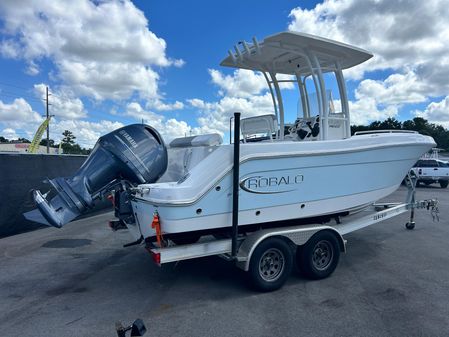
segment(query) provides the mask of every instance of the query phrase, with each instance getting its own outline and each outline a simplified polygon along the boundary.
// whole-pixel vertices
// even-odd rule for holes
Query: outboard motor
[[[167,167],[167,149],[159,133],[153,128],[147,125],[139,124],[134,124],[116,130],[99,138],[92,152],[84,163],[74,175],[68,178],[57,178],[49,180],[50,184],[54,187],[58,194],[49,202],[39,190],[33,190],[33,197],[39,211],[48,224],[60,228],[93,206],[95,199],[100,197],[106,192],[112,189],[124,180],[132,185],[155,182],[163,175]],[[41,222],[32,212],[24,214],[30,220]]]

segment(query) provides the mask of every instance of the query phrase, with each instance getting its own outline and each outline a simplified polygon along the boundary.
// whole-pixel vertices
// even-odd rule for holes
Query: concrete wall
[[[38,189],[45,193],[50,189],[50,185],[42,183],[46,178],[65,177],[72,175],[80,167],[88,156],[66,155],[26,154],[10,154],[0,153],[0,237],[40,228],[43,225],[31,222],[25,219],[22,214],[34,208],[31,193],[31,189]],[[107,207],[111,207],[109,201],[99,203],[94,211]]]

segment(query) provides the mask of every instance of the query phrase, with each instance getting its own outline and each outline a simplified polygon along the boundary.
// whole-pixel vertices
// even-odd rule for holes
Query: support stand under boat
[[[232,243],[231,254],[232,258],[236,258],[237,252],[238,226],[239,198],[239,170],[240,148],[240,113],[235,111],[234,116],[234,143],[233,166],[233,188],[232,211]]]

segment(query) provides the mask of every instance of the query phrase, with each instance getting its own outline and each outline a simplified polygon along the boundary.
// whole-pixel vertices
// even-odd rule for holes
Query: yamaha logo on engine
[[[301,184],[304,180],[304,176],[301,174],[282,174],[284,175],[272,176],[267,176],[259,175],[247,177],[242,180],[239,185],[244,191],[252,193],[261,194],[272,194],[289,192],[295,190],[295,185]]]
[[[137,148],[137,142],[124,130],[120,130],[119,133],[121,135],[126,139],[133,148]]]

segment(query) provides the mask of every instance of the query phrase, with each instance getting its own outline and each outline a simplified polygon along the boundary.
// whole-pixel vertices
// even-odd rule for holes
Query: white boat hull
[[[327,142],[311,142],[307,143],[293,142],[250,144],[241,145],[241,154],[239,204],[239,226],[294,219],[307,218],[350,211],[372,203],[390,194],[397,189],[409,169],[423,153],[430,149],[434,143],[431,138],[417,134],[402,134],[400,135],[382,135],[356,136],[346,140]],[[151,226],[154,210],[158,212],[163,233],[170,234],[230,227],[232,220],[232,170],[226,170],[232,162],[231,146],[222,146],[191,171],[189,176],[182,183],[149,184],[141,186],[142,194],[137,194],[132,203],[136,218],[137,226],[129,226],[135,237],[150,237],[156,235]],[[192,183],[196,189],[192,189]]]

